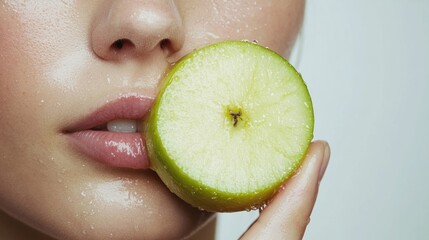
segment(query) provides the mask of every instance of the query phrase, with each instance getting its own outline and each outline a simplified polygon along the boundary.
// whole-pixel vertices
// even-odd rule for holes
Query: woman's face
[[[258,1],[237,0],[231,1],[203,0],[134,0],[108,1],[58,0],[44,1],[1,0],[0,11],[0,127],[0,209],[27,224],[57,238],[73,238],[104,239],[120,236],[130,238],[178,238],[194,229],[208,218],[208,214],[188,205],[169,192],[149,166],[142,136],[132,132],[137,120],[145,115],[157,93],[157,87],[164,74],[173,63],[192,50],[207,44],[227,39],[254,40],[286,56],[290,51],[300,26],[303,14],[304,0]]]

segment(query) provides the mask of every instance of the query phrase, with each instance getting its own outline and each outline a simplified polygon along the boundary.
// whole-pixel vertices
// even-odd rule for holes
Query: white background
[[[332,154],[330,164],[322,182],[318,200],[304,239],[340,240],[403,239],[429,239],[429,40],[429,0],[308,0],[304,27],[298,47],[300,51],[299,57],[292,60],[307,82],[312,97],[315,110],[315,139],[327,139],[331,143]],[[258,214],[254,212],[245,213],[221,214],[218,222],[217,239],[237,239]]]

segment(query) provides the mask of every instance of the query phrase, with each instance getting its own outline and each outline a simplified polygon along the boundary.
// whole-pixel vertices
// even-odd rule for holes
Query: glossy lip
[[[111,166],[118,167],[138,169],[146,169],[150,167],[144,140],[140,132],[133,133],[111,132],[105,129],[95,130],[98,126],[104,126],[110,121],[117,119],[129,119],[138,120],[143,119],[150,109],[155,99],[142,96],[134,95],[128,96],[124,96],[110,102],[69,126],[63,131],[69,138],[73,148],[77,151],[97,161]]]

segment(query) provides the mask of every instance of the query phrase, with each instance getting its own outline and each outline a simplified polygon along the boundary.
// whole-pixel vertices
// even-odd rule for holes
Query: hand
[[[306,227],[309,222],[311,213],[316,200],[319,184],[323,176],[328,164],[330,156],[330,149],[328,143],[320,141],[316,141],[311,144],[305,159],[301,167],[297,172],[272,199],[266,208],[262,210],[259,217],[244,234],[241,239],[245,240],[252,239],[278,239],[297,240],[303,238]]]

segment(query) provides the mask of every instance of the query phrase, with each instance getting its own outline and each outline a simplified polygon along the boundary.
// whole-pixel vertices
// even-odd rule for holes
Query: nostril
[[[164,39],[160,41],[160,45],[161,49],[165,49],[169,47],[170,43],[171,42],[167,39]]]
[[[116,41],[112,44],[112,48],[119,50],[122,49],[124,42],[124,40],[122,39],[120,39]]]
[[[118,51],[127,48],[133,48],[134,46],[134,44],[128,39],[117,39],[110,47],[110,48],[116,51]]]
[[[169,55],[171,50],[172,44],[170,40],[168,39],[164,39],[162,40],[161,40],[159,44],[161,49],[162,49],[167,56]]]

